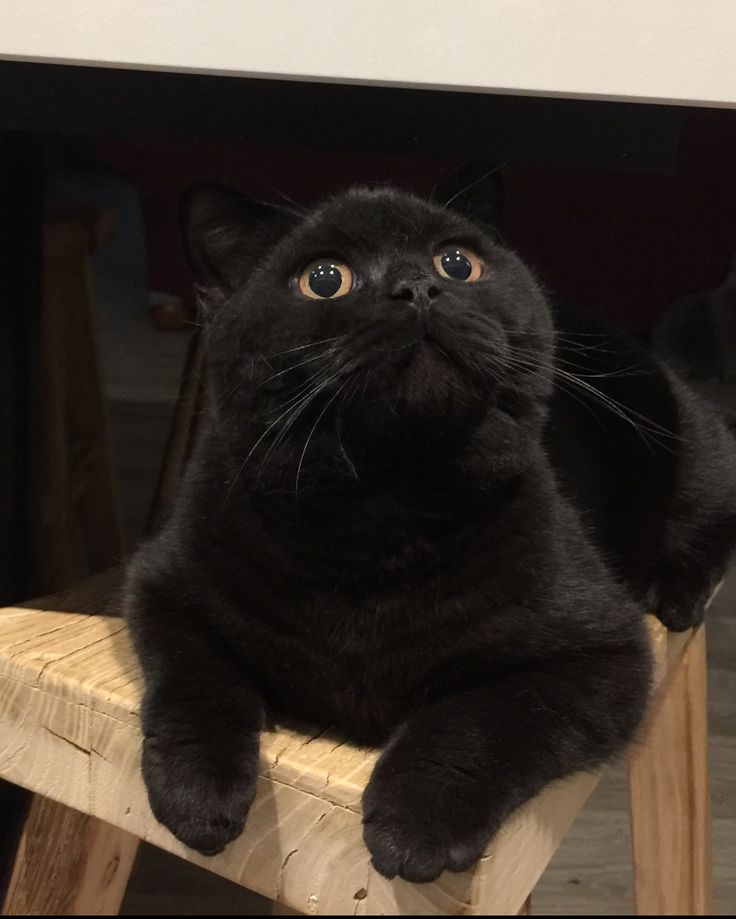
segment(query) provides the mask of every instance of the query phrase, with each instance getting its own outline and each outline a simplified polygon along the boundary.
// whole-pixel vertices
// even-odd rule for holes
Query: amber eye
[[[468,248],[453,244],[449,244],[441,249],[434,257],[434,264],[437,271],[442,277],[463,282],[475,282],[480,278],[483,270],[483,264],[477,255]]]
[[[300,292],[304,295],[313,299],[334,299],[344,296],[353,288],[353,275],[351,270],[344,262],[331,258],[324,258],[313,261],[304,269],[299,277],[298,284]]]

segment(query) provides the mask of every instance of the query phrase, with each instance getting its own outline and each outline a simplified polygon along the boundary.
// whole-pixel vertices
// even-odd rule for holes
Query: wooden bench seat
[[[117,577],[110,573],[96,576],[73,590],[22,606],[0,610],[0,777],[150,842],[303,913],[374,915],[515,914],[522,910],[530,892],[598,780],[598,775],[580,775],[552,786],[510,818],[477,867],[461,875],[446,873],[432,885],[412,885],[399,879],[388,881],[373,871],[361,835],[361,796],[377,754],[319,734],[309,736],[281,730],[263,735],[260,789],[242,836],[215,858],[204,857],[183,846],[151,815],[140,773],[140,734],[138,712],[142,691],[141,673],[123,621],[115,616]],[[658,678],[664,681],[668,669],[675,670],[694,634],[671,635],[653,621],[652,633],[660,664]]]

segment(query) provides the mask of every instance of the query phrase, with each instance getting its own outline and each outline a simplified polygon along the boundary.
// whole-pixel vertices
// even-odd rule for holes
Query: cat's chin
[[[477,383],[450,350],[436,339],[426,336],[403,350],[393,367],[392,394],[403,406],[430,409],[435,408],[443,414],[462,404],[474,401],[478,395]]]
[[[456,360],[436,338],[428,334],[413,344],[410,350],[412,359],[412,363],[429,364],[448,364],[456,365]]]
[[[404,351],[400,360],[384,367],[374,374],[367,401],[361,404],[358,410],[362,434],[371,438],[377,430],[384,436],[380,439],[410,444],[414,441],[423,444],[428,440],[449,444],[455,441],[464,442],[482,422],[491,401],[491,393],[478,386],[447,353],[430,341],[422,341]]]

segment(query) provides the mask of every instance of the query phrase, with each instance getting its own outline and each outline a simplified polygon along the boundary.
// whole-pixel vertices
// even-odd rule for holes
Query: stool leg
[[[107,417],[91,288],[88,258],[55,258],[48,261],[56,266],[57,289],[54,296],[64,298],[66,323],[67,399],[66,406],[70,440],[72,489],[80,524],[85,536],[90,571],[94,573],[119,563],[123,554],[123,543],[118,485]]]
[[[660,689],[641,739],[631,750],[629,761],[630,800],[637,914],[642,915],[710,915],[713,911],[708,775],[705,632],[702,625],[695,633]]]
[[[23,830],[7,892],[0,914],[6,916],[49,915],[118,915],[139,842],[137,838],[108,824],[36,795],[33,799]]]
[[[66,410],[68,359],[66,346],[66,301],[58,273],[58,260],[45,259],[43,273],[43,294],[39,334],[39,356],[36,369],[37,397],[33,421],[31,459],[33,491],[36,505],[30,514],[29,525],[33,533],[34,549],[32,563],[33,593],[44,594],[67,586],[75,580],[75,543],[73,502],[71,493],[72,477],[69,435]]]

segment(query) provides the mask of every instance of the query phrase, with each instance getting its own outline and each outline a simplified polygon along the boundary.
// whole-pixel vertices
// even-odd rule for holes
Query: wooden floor
[[[614,915],[632,914],[629,836],[625,773],[622,767],[612,767],[574,826],[537,889],[532,910],[539,915],[585,914]],[[157,363],[154,401],[147,401],[145,382],[140,376],[146,360],[114,358],[111,393],[113,430],[121,472],[126,526],[132,542],[144,523],[171,411],[170,397],[176,389],[168,378],[176,378],[185,347],[185,337],[170,334],[158,346],[157,335],[141,325],[129,340],[145,339],[143,351],[163,356],[166,366]],[[710,676],[710,700],[716,901],[718,914],[736,913],[736,615],[736,570],[710,611],[708,633]],[[267,903],[244,890],[164,853],[144,845],[122,909],[125,915],[227,915],[268,913]],[[126,365],[135,367],[135,381],[126,387]]]

